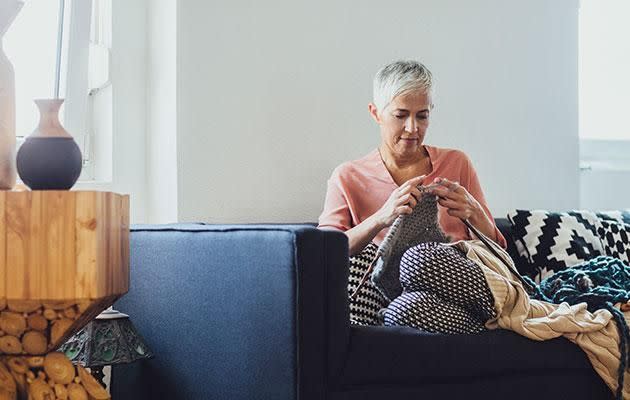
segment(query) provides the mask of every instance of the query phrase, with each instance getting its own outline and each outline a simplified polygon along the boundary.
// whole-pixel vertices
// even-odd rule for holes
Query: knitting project
[[[372,281],[377,288],[390,302],[402,293],[402,287],[400,281],[400,262],[403,255],[408,249],[421,243],[430,242],[444,243],[449,241],[441,229],[438,222],[437,196],[428,194],[427,190],[433,186],[418,186],[422,194],[421,198],[411,214],[403,214],[395,220],[377,251],[377,258],[376,265],[372,274]]]

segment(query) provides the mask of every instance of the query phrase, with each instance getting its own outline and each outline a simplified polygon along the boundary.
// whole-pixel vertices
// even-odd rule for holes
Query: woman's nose
[[[418,131],[418,125],[414,118],[408,118],[405,124],[405,130],[410,133],[414,133]]]

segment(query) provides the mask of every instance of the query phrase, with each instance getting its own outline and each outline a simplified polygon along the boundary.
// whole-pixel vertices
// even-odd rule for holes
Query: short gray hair
[[[428,68],[421,63],[416,61],[396,61],[383,67],[377,72],[373,82],[373,101],[380,113],[395,97],[412,91],[419,90],[426,92],[430,92],[433,85],[433,78],[431,73]]]

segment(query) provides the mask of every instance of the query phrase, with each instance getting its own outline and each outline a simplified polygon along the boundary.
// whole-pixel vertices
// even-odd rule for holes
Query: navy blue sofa
[[[155,354],[155,359],[114,367],[112,379],[113,399],[224,399],[241,400],[264,399],[336,400],[347,399],[528,399],[611,399],[613,395],[593,370],[586,356],[579,348],[563,338],[540,342],[530,340],[508,331],[499,330],[473,335],[448,335],[424,333],[410,328],[360,327],[348,323],[347,270],[348,249],[346,237],[342,233],[315,229],[312,225],[222,225],[179,224],[133,226],[131,236],[131,284],[129,293],[116,303],[116,309],[129,314]],[[507,221],[499,219],[497,224],[510,240]]]

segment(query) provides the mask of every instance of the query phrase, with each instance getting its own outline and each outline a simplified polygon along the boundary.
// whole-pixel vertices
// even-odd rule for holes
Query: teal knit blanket
[[[619,347],[621,357],[618,372],[618,386],[615,398],[621,400],[624,380],[624,371],[628,365],[630,332],[623,313],[613,305],[617,303],[627,303],[630,299],[630,267],[618,259],[607,256],[600,256],[589,261],[571,267],[565,270],[558,272],[542,281],[540,285],[536,285],[530,278],[524,277],[534,288],[534,293],[529,296],[535,299],[557,304],[564,302],[571,304],[587,303],[589,311],[593,312],[599,309],[606,309],[611,312],[618,327],[620,340]]]

